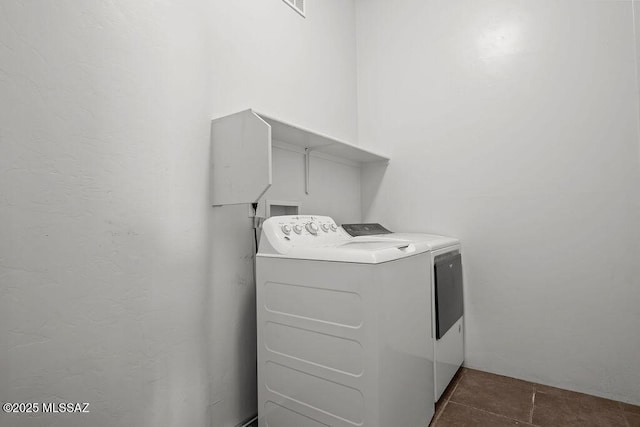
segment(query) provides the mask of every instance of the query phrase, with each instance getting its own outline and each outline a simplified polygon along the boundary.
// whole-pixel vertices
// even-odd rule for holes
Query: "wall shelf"
[[[257,203],[272,184],[272,156],[273,140],[301,148],[306,154],[306,187],[308,188],[308,173],[309,157],[311,153],[320,153],[357,163],[359,165],[374,163],[386,164],[391,160],[387,156],[288,123],[250,109],[212,120],[211,133],[211,177],[212,205],[217,206],[222,205],[248,203]]]

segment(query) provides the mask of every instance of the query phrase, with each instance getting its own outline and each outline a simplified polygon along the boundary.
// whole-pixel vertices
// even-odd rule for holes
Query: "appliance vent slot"
[[[305,0],[282,0],[291,7],[303,17],[306,17],[305,12]]]

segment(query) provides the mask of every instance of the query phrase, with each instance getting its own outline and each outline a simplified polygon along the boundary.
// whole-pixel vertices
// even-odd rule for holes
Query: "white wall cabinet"
[[[386,156],[288,123],[250,109],[213,120],[211,132],[211,203],[215,206],[258,202],[272,184],[272,141],[276,140],[283,143],[303,148],[306,156],[305,188],[309,189],[309,163],[311,153],[317,153],[354,162],[359,165],[371,163],[386,164],[390,159]]]

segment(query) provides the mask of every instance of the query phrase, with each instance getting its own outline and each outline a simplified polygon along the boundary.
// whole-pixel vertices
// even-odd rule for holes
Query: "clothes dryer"
[[[392,232],[376,223],[366,224],[343,224],[342,228],[351,236],[355,238],[402,240],[408,241],[414,244],[425,244],[430,248],[429,267],[431,272],[429,284],[431,294],[432,324],[431,336],[434,340],[434,386],[435,400],[438,401],[458,370],[464,362],[464,313],[461,245],[459,239],[439,235],[419,233],[400,233]]]

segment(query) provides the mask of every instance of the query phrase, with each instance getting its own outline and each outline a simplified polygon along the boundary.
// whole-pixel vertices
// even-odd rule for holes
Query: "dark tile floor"
[[[435,427],[495,427],[510,426],[571,427],[640,427],[640,407],[610,400],[506,377],[462,367],[436,406],[436,412],[430,426]]]

